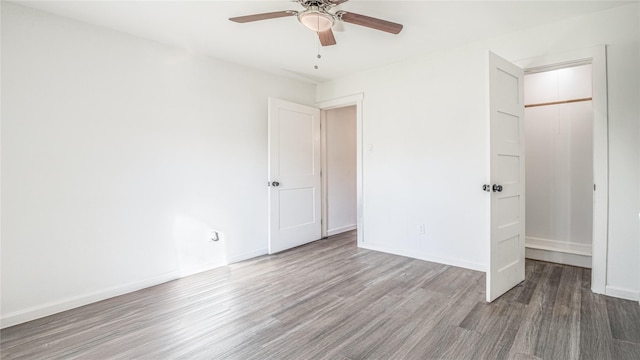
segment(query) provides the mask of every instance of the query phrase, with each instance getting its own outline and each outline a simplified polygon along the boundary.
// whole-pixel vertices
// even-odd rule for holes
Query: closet
[[[541,260],[590,268],[593,225],[593,122],[592,97],[592,64],[581,64],[573,66],[525,75],[524,88],[525,98],[526,230],[526,257]]]

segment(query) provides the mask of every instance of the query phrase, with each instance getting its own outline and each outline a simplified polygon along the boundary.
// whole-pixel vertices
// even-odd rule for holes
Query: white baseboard
[[[527,236],[525,239],[525,246],[528,248],[572,254],[586,256],[591,256],[592,253],[591,244],[585,244],[568,242]]]
[[[259,249],[255,251],[245,253],[233,256],[229,258],[228,263],[230,264],[242,261],[256,257],[268,254],[268,248],[262,248],[264,249]]]
[[[630,300],[640,301],[640,291],[607,285],[605,291],[605,295]]]
[[[533,237],[525,237],[525,255],[527,258],[544,261],[564,264],[588,268],[592,268],[591,248],[590,244],[573,243],[548,239]]]
[[[189,269],[185,269],[164,274],[160,276],[120,286],[113,287],[95,292],[37,306],[2,315],[0,318],[0,328],[4,328],[37,319],[82,306],[132,292],[167,282],[173,280],[213,269],[225,265],[219,264],[217,265],[208,265]],[[228,264],[241,261],[267,254],[267,248],[257,250],[237,255],[229,258]]]
[[[110,288],[75,297],[73,297],[21,310],[3,315],[0,319],[0,328],[4,328],[47,316],[110,298],[132,292],[163,283],[179,278],[180,274],[177,272],[171,272],[160,276],[120,286]]]
[[[527,247],[525,250],[525,258],[549,262],[563,264],[580,267],[587,268],[592,268],[592,260],[591,256],[579,255],[568,253],[543,250],[532,248]]]
[[[178,278],[186,277],[189,276],[214,269],[223,266],[227,265],[225,264],[207,264],[209,265],[204,265],[196,267],[192,267],[187,269],[182,269],[180,270]]]
[[[339,234],[345,232],[357,229],[357,225],[355,224],[351,225],[350,225],[337,228],[329,230],[327,230],[327,236],[330,236]]]
[[[427,261],[454,266],[477,271],[486,272],[486,265],[457,259],[453,259],[434,256],[428,254],[424,254],[398,249],[383,246],[364,243],[359,243],[358,246],[365,249],[383,252],[417,259]]]

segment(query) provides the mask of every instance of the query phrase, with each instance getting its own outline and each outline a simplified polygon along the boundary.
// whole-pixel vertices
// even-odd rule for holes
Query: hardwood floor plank
[[[410,291],[404,296],[399,296],[395,295],[391,306],[386,309],[386,313],[380,317],[382,320],[366,330],[361,332],[344,347],[337,347],[331,351],[325,354],[322,358],[331,359],[335,359],[341,356],[353,359],[380,358],[374,354],[382,349],[390,350],[395,349],[403,344],[407,333],[415,331],[415,319],[420,317],[428,311],[428,302],[441,300],[441,295],[418,288]]]
[[[640,344],[627,342],[623,341],[615,340],[612,343],[612,355],[613,359],[640,359]]]
[[[638,344],[640,344],[640,325],[640,308],[637,302],[628,300],[606,297],[607,313],[609,318],[609,322],[613,339]]]
[[[394,351],[385,351],[383,355],[378,355],[372,357],[377,358],[399,359],[410,358],[410,353],[415,353],[422,348],[419,344],[424,343],[438,334],[444,329],[448,327],[457,327],[460,322],[465,318],[470,310],[484,294],[481,285],[476,281],[469,281],[466,285],[465,290],[454,297],[449,296],[441,292],[436,292],[440,297],[440,301],[430,303],[430,309],[423,315],[413,322],[411,330],[404,339],[404,343]],[[483,277],[482,274],[476,274],[478,279]],[[428,350],[425,354],[429,354]]]
[[[612,359],[613,341],[610,328],[606,305],[604,297],[593,293],[588,289],[582,288],[581,293],[580,328],[580,348],[579,359],[607,360]]]
[[[440,312],[443,304],[450,300],[445,295],[420,288],[418,294],[422,295],[420,302],[413,312],[406,313],[407,316],[396,320],[395,324],[385,329],[381,329],[378,338],[382,339],[377,347],[372,348],[365,352],[351,349],[347,349],[347,355],[355,359],[369,358],[378,359],[406,358],[406,353],[428,333],[432,331],[442,317]]]
[[[510,306],[495,306],[488,311],[489,317],[479,322],[478,326],[475,326],[475,330],[482,335],[472,356],[473,359],[505,359],[508,355],[511,349],[518,331],[522,323],[525,306],[521,304],[513,302]]]
[[[554,264],[546,264],[547,276],[546,280],[540,284],[542,285],[540,288],[536,289],[539,296],[541,307],[547,307],[552,308],[554,307],[562,273],[562,266]]]
[[[536,354],[543,358],[556,357],[564,359],[577,359],[579,354],[579,349],[578,345],[580,336],[580,300],[581,278],[579,269],[574,267],[561,267],[562,271],[554,305],[552,312],[546,337],[543,342],[546,346],[539,346],[536,350]]]
[[[519,353],[516,353],[509,356],[508,359],[513,360],[541,360],[541,358],[532,355]]]
[[[581,268],[582,272],[582,287],[585,288],[590,289],[591,287],[591,269],[583,268]]]
[[[450,325],[442,325],[438,327],[438,331],[433,333],[427,334],[414,346],[410,349],[405,358],[410,359],[419,359],[427,357],[435,359],[473,359],[472,354],[468,349],[477,349],[476,345],[480,339],[480,335],[476,332]]]

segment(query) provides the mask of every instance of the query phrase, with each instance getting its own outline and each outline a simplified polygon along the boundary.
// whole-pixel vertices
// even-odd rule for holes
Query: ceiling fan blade
[[[286,11],[282,11],[266,13],[257,14],[235,17],[229,18],[229,20],[239,23],[245,23],[250,22],[270,19],[291,16],[297,14],[297,11],[288,10]]]
[[[333,33],[331,29],[322,32],[318,32],[319,39],[321,43],[322,46],[328,46],[335,45],[336,41]]]
[[[403,25],[384,20],[379,19],[363,15],[347,12],[343,12],[340,17],[343,21],[354,24],[359,25],[394,34],[398,34],[403,28]]]
[[[348,1],[349,0],[330,0],[331,3],[337,5],[341,4]]]

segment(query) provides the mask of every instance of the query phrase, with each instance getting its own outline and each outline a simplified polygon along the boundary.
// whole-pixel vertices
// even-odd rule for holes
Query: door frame
[[[593,116],[593,180],[596,187],[593,198],[592,263],[591,290],[595,293],[606,294],[608,246],[608,193],[609,189],[608,182],[608,110],[606,56],[606,45],[588,48],[513,61],[512,62],[525,70],[525,74],[539,72],[568,67],[577,64],[592,63],[592,76],[593,92],[592,96]]]
[[[356,158],[357,187],[356,191],[357,195],[357,213],[356,217],[357,235],[357,243],[359,247],[365,241],[364,232],[364,198],[363,187],[364,181],[363,142],[363,105],[364,93],[358,93],[353,95],[327,100],[316,103],[316,105],[321,111],[321,121],[324,120],[324,111],[339,108],[356,105]],[[322,159],[322,193],[321,197],[322,201],[322,237],[327,237],[327,207],[326,201],[327,197],[326,180],[326,157],[325,150],[327,145],[322,143],[326,141],[326,137],[321,135]],[[327,131],[324,123],[321,129],[321,134]]]

